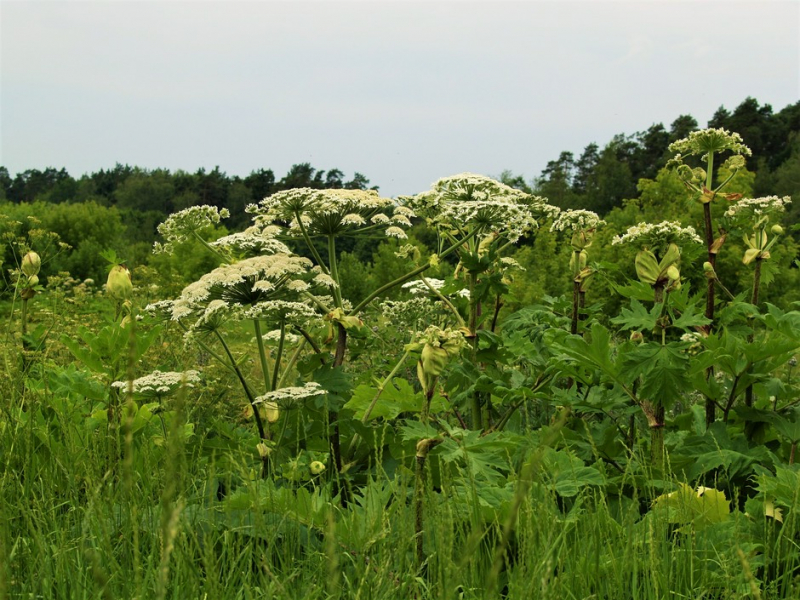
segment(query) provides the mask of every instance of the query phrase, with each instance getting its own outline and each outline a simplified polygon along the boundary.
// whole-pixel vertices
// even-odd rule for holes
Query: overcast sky
[[[229,175],[244,176],[256,168],[272,168],[280,178],[293,163],[309,162],[318,169],[340,168],[348,176],[359,170],[389,196],[420,192],[438,178],[464,171],[495,175],[507,168],[530,179],[563,149],[579,154],[591,141],[604,145],[616,133],[634,133],[662,121],[667,127],[680,114],[692,114],[703,126],[721,104],[732,109],[749,95],[777,110],[800,100],[800,2],[776,0],[732,1],[651,1],[390,2],[82,1],[0,1],[0,161],[12,174],[29,168],[64,167],[74,176],[120,164],[190,170],[218,166]]]

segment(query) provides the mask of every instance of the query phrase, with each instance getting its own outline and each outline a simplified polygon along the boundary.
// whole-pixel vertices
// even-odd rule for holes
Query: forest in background
[[[149,170],[122,164],[75,178],[63,168],[29,169],[11,176],[7,168],[0,166],[0,206],[6,215],[19,221],[33,215],[43,229],[55,232],[73,249],[53,259],[42,275],[65,270],[78,279],[103,279],[108,266],[99,253],[112,248],[132,266],[155,265],[161,273],[169,273],[176,285],[190,281],[207,266],[208,257],[199,257],[188,248],[170,265],[153,262],[167,260],[150,254],[158,225],[171,213],[200,204],[230,209],[231,216],[219,232],[244,229],[250,219],[244,207],[275,192],[298,187],[322,188],[379,189],[363,174],[356,172],[349,178],[339,169],[320,170],[307,163],[295,164],[282,178],[266,167],[244,177],[230,176],[218,168],[208,171],[202,168],[193,173],[163,169]],[[590,142],[577,158],[573,152],[563,151],[533,181],[507,170],[497,176],[503,183],[543,196],[559,208],[581,208],[597,212],[611,223],[608,234],[646,219],[653,221],[671,218],[691,222],[691,210],[686,211],[687,192],[664,167],[670,156],[668,145],[700,127],[695,117],[681,114],[667,127],[660,123],[634,134],[618,134],[603,146]],[[752,151],[746,170],[737,175],[738,191],[751,196],[779,195],[800,199],[800,101],[774,113],[771,106],[748,97],[732,111],[720,106],[707,126],[739,132]],[[344,265],[373,283],[389,276],[395,268],[391,248],[381,249],[378,240],[366,239],[344,248]],[[534,243],[541,248],[521,248],[522,263],[538,262],[538,281],[526,281],[527,290],[517,296],[521,304],[535,299],[538,291],[563,285],[558,275],[565,259],[543,261],[552,236],[540,235]],[[788,208],[785,223],[797,239],[796,225],[800,219],[800,200]],[[612,261],[618,258],[612,253],[601,258]],[[356,300],[360,290],[349,290]]]

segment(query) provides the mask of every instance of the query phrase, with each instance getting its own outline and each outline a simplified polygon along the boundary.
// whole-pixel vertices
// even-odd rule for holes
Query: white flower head
[[[305,275],[313,263],[308,259],[284,254],[275,254],[250,258],[216,268],[185,288],[178,299],[174,303],[172,311],[172,320],[178,320],[191,314],[198,309],[203,309],[207,303],[213,300],[222,300],[228,305],[251,305],[261,301],[272,299],[287,293],[286,284],[297,276]]]
[[[174,214],[158,226],[157,230],[165,240],[164,244],[156,243],[154,247],[154,253],[171,253],[174,249],[174,245],[184,241],[195,233],[205,228],[219,223],[221,219],[231,216],[227,208],[220,209],[216,207],[204,205],[191,207]]]
[[[775,196],[769,196],[758,198],[744,198],[737,201],[731,205],[725,213],[725,217],[741,219],[753,218],[757,220],[761,219],[762,217],[785,212],[787,205],[791,203],[791,198],[788,196],[781,197]]]
[[[601,226],[607,223],[592,211],[582,210],[566,210],[560,212],[551,225],[550,231],[555,232],[572,231],[570,232],[592,231],[597,229]]]
[[[265,394],[256,398],[255,402],[259,404],[273,403],[284,409],[291,408],[299,402],[314,397],[323,395],[327,392],[316,382],[307,382],[303,386],[285,387]]]
[[[129,385],[132,385],[133,393],[139,396],[152,398],[165,396],[173,393],[182,387],[191,388],[201,380],[198,371],[190,370],[183,372],[163,372],[156,370],[147,375],[136,379],[131,382],[127,381],[118,381],[111,383],[112,387],[116,388],[123,391],[129,389]]]
[[[720,128],[711,128],[692,132],[687,137],[670,144],[669,150],[686,156],[699,155],[704,157],[710,152],[718,153],[729,150],[735,154],[751,156],[753,152],[744,144],[740,134]]]
[[[394,201],[380,196],[375,190],[325,189],[298,188],[279,192],[265,199],[258,204],[248,207],[248,211],[255,214],[255,221],[262,224],[278,222],[288,224],[290,233],[296,235],[302,234],[301,225],[309,235],[339,235],[357,232],[362,229],[380,224],[381,219],[372,222],[373,217],[394,206]]]
[[[663,248],[673,243],[679,246],[684,243],[703,243],[702,239],[698,236],[695,229],[691,226],[683,227],[677,222],[664,221],[657,224],[641,223],[631,227],[624,233],[613,238],[612,245],[629,244],[644,248]]]

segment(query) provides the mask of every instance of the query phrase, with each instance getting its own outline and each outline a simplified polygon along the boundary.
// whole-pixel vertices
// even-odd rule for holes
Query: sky
[[[150,1],[0,0],[0,163],[13,174],[30,168],[65,167],[74,177],[118,164],[191,171],[218,166],[231,177],[268,167],[280,178],[293,164],[307,162],[317,169],[339,168],[347,176],[360,171],[387,196],[420,193],[438,178],[466,171],[495,176],[507,169],[530,180],[564,149],[579,155],[588,143],[606,144],[616,133],[631,134],[690,113],[704,126],[720,105],[732,110],[749,95],[779,110],[800,100],[800,2],[793,0],[650,0],[446,1]]]

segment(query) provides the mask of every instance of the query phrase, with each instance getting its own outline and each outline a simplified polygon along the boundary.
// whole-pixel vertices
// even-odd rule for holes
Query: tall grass
[[[739,516],[720,528],[686,532],[643,512],[648,507],[647,490],[634,489],[627,501],[598,488],[586,488],[573,499],[560,498],[546,486],[547,473],[535,471],[506,544],[502,540],[507,514],[492,515],[468,492],[470,483],[446,469],[435,487],[433,477],[427,477],[424,492],[424,565],[416,564],[414,476],[401,470],[391,478],[376,465],[366,485],[355,493],[347,510],[330,501],[325,487],[308,491],[313,506],[286,507],[286,496],[276,488],[248,475],[254,457],[245,454],[205,459],[177,433],[181,420],[174,420],[162,445],[127,438],[124,424],[119,430],[69,431],[70,421],[46,392],[26,389],[24,401],[7,388],[0,439],[0,599],[13,598],[361,598],[540,598],[544,599],[797,598],[797,560],[765,567],[766,557],[796,556],[797,523],[785,522],[782,534],[766,535],[767,544],[753,547],[749,528],[771,526],[762,519]],[[502,563],[495,582],[490,580],[497,555]],[[221,501],[220,485],[234,491]]]

